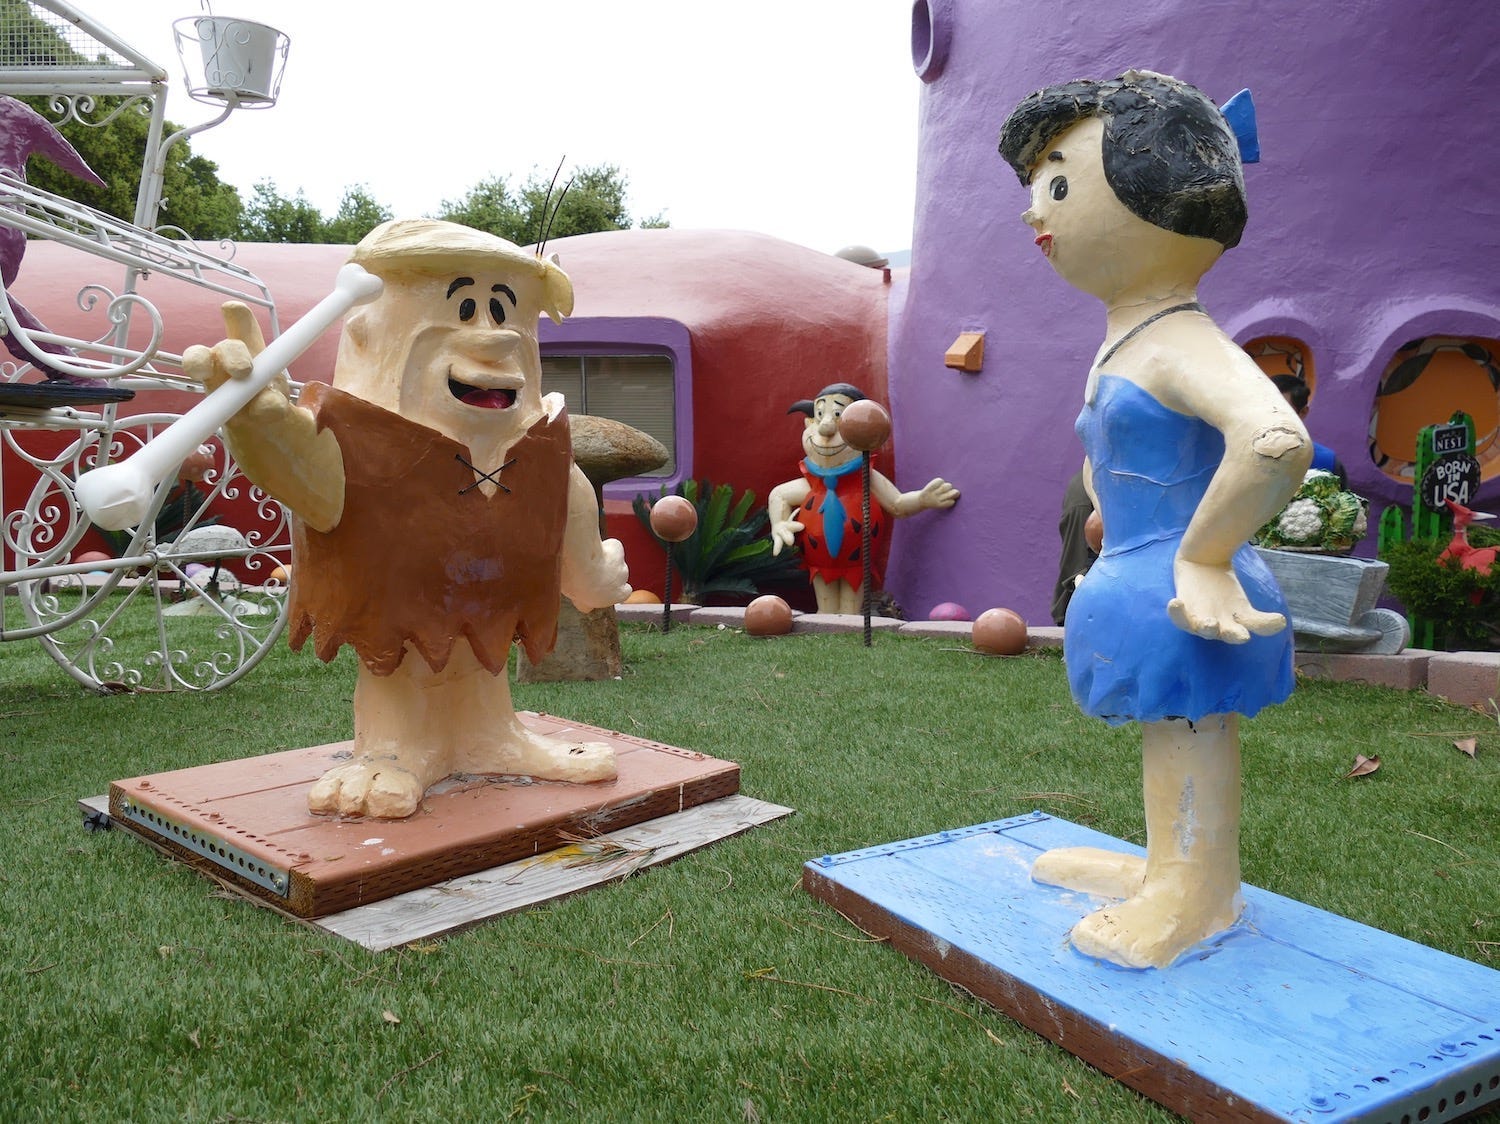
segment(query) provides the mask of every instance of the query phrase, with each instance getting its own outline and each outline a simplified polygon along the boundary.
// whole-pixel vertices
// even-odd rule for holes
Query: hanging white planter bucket
[[[197,100],[213,99],[221,102],[233,99],[247,106],[272,105],[276,99],[289,41],[281,31],[253,21],[219,16],[200,16],[178,20],[174,25],[177,34],[179,50],[188,73],[189,92]],[[184,42],[190,39],[196,42],[201,63],[201,73],[191,62]]]

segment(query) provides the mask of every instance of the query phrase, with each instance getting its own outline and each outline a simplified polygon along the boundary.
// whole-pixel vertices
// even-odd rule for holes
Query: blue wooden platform
[[[1107,1073],[1193,1120],[1435,1124],[1500,1106],[1500,972],[1247,885],[1245,919],[1164,971],[1123,969],[1084,957],[1065,942],[1069,927],[1104,901],[1029,880],[1030,864],[1041,851],[1060,846],[1095,846],[1141,855],[1139,848],[1065,820],[1036,813],[815,860],[803,869],[806,889],[857,924]]]

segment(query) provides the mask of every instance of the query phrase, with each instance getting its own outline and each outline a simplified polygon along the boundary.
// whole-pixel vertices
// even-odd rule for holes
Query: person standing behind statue
[[[1310,390],[1302,379],[1290,374],[1279,374],[1270,377],[1273,383],[1296,412],[1299,418],[1305,422],[1310,405]],[[1348,482],[1346,469],[1332,449],[1314,440],[1311,468],[1332,473],[1338,478],[1341,490],[1347,490]]]
[[[1059,524],[1059,532],[1062,543],[1057,582],[1054,588],[1051,611],[1053,622],[1059,626],[1063,625],[1068,605],[1073,595],[1078,580],[1092,565],[1098,555],[1087,540],[1086,525],[1095,508],[1084,482],[1084,476],[1081,469],[1072,476],[1065,489]]]

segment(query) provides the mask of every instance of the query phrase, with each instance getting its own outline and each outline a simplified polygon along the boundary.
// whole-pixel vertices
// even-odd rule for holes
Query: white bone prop
[[[181,462],[251,400],[279,373],[311,346],[316,339],[351,308],[375,299],[383,289],[383,281],[351,262],[339,269],[333,291],[255,356],[249,376],[229,380],[203,398],[199,403],[128,459],[80,474],[76,482],[76,498],[90,519],[102,529],[121,530],[138,525],[147,514],[155,487],[179,466]]]

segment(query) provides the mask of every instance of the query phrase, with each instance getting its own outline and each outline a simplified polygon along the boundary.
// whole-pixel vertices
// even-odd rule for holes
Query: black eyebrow
[[[1065,158],[1063,154],[1060,150],[1054,150],[1045,158],[1049,161],[1058,162],[1063,162]]]
[[[495,284],[490,291],[494,292],[503,292],[509,297],[513,307],[518,304],[517,298],[513,290],[508,286],[504,284]]]
[[[456,290],[462,287],[474,284],[474,280],[469,277],[459,277],[450,283],[446,296],[450,299]]]

